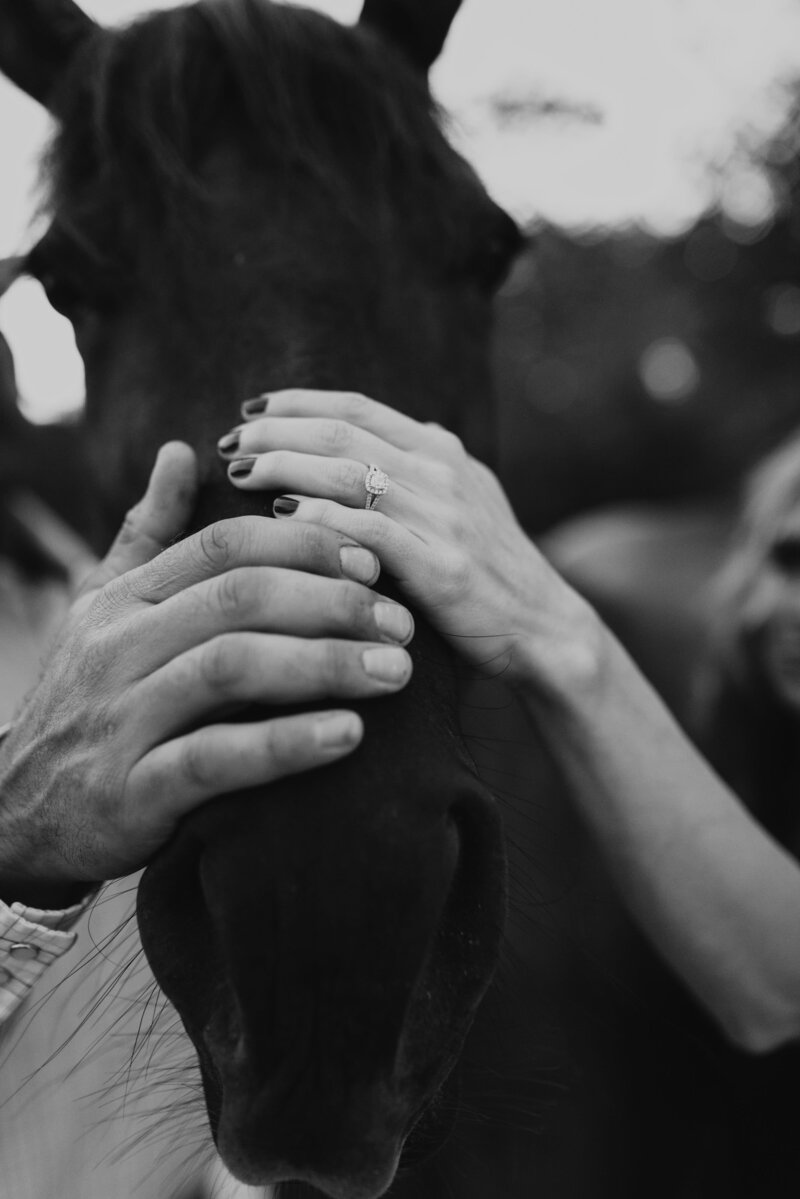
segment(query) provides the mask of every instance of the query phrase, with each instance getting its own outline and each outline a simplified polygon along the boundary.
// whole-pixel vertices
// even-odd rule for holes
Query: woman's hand
[[[516,520],[499,482],[488,468],[468,455],[458,438],[435,424],[422,424],[364,396],[348,393],[294,390],[249,401],[242,407],[245,423],[221,439],[218,450],[230,463],[227,473],[237,488],[283,490],[289,493],[275,502],[275,514],[292,522],[311,522],[334,529],[374,551],[408,597],[471,663],[493,673],[505,672],[513,683],[532,670],[541,683],[548,671],[557,672],[574,649],[572,632],[584,606],[543,559]],[[389,476],[389,489],[375,510],[365,511],[367,465],[375,464]]]
[[[190,448],[175,442],[161,451],[144,498],[131,512],[111,550],[83,586],[41,682],[21,711],[0,751],[0,897],[44,906],[64,900],[77,884],[119,876],[142,866],[172,833],[179,818],[206,799],[329,762],[355,749],[364,731],[356,713],[336,710],[242,723],[224,723],[224,713],[248,703],[283,703],[376,696],[397,690],[410,678],[410,658],[402,647],[414,631],[410,614],[369,589],[380,571],[375,555],[332,529],[253,518],[223,521],[164,550],[185,526],[194,503],[196,464]]]

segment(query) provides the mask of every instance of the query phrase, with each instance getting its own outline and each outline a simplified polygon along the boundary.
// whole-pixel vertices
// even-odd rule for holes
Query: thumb
[[[186,527],[191,516],[197,492],[197,463],[194,451],[183,442],[166,443],[158,452],[144,496],[127,514],[118,534],[105,557],[85,580],[79,594],[84,595],[101,587],[120,575],[151,560],[178,536]]]

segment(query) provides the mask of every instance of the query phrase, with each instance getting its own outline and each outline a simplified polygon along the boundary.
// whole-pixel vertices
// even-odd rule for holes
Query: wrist
[[[590,604],[559,578],[558,585],[542,620],[542,608],[538,609],[536,626],[524,631],[518,639],[510,681],[525,703],[551,713],[569,714],[597,701],[602,690],[611,634]]]
[[[57,855],[44,853],[34,840],[22,837],[19,829],[0,828],[0,900],[8,906],[14,903],[43,910],[61,910],[80,903],[99,886],[95,881],[76,877]]]
[[[81,903],[96,887],[97,883],[59,876],[55,870],[37,861],[37,854],[33,845],[27,845],[17,829],[7,821],[0,831],[0,900],[8,906],[15,903],[42,910],[62,910]],[[0,779],[0,814],[3,809],[2,794],[11,790],[10,780],[6,772]],[[12,730],[13,723],[0,725],[0,746]]]

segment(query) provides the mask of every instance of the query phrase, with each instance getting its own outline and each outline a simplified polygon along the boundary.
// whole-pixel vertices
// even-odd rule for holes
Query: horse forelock
[[[92,250],[95,258],[128,270],[143,256],[154,262],[166,243],[175,262],[184,243],[190,258],[196,251],[192,215],[203,215],[211,198],[202,169],[214,146],[235,139],[251,162],[296,169],[324,188],[342,214],[353,210],[354,182],[363,197],[394,193],[400,179],[406,189],[416,183],[418,194],[405,195],[407,203],[426,212],[426,222],[454,220],[452,208],[428,204],[420,188],[435,188],[454,163],[425,80],[369,30],[345,27],[319,13],[258,0],[201,0],[194,5],[153,13],[121,28],[97,30],[78,51],[53,103],[58,127],[43,162],[44,208],[58,213],[60,228]]]

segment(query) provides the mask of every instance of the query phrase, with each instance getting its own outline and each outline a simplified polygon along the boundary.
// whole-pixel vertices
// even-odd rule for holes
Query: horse
[[[358,24],[346,28],[317,13],[260,0],[204,0],[112,29],[100,28],[70,0],[1,0],[0,69],[53,113],[57,128],[46,161],[48,229],[25,261],[55,307],[71,319],[86,369],[88,442],[97,490],[98,539],[102,540],[140,491],[156,446],[175,436],[192,442],[200,457],[202,484],[193,529],[233,515],[267,516],[272,497],[243,497],[227,485],[214,453],[215,441],[249,395],[285,387],[332,387],[370,394],[418,418],[439,421],[485,452],[490,419],[487,344],[492,294],[520,245],[520,233],[443,136],[426,81],[459,6],[458,0],[366,0]],[[442,1140],[454,1108],[456,1060],[497,963],[505,909],[505,859],[498,805],[482,783],[457,729],[457,676],[449,652],[424,621],[417,620],[414,682],[399,697],[364,706],[366,741],[349,761],[305,777],[213,801],[188,819],[140,879],[137,912],[142,943],[154,977],[179,1014],[197,1055],[211,1133],[227,1168],[248,1185],[297,1184],[336,1199],[374,1199]],[[219,528],[206,550],[224,563],[227,543]]]
[[[413,684],[403,695],[363,706],[367,738],[353,759],[309,777],[213,802],[188,820],[139,882],[138,917],[147,958],[142,1006],[124,1005],[135,1026],[127,1081],[152,1057],[151,1085],[168,1087],[153,1109],[182,1154],[168,1117],[180,1103],[161,1058],[176,1041],[172,1026],[138,1036],[153,1025],[152,975],[174,1006],[197,1056],[211,1135],[235,1176],[295,1196],[323,1193],[338,1199],[487,1199],[664,1199],[794,1193],[780,1183],[798,1176],[764,1098],[782,1076],[767,1063],[752,1087],[622,913],[609,878],[540,749],[523,759],[513,743],[529,739],[495,680],[473,682],[457,729],[458,678],[441,642],[419,620]],[[69,0],[0,0],[0,68],[53,112],[58,130],[46,165],[52,223],[26,263],[72,322],[86,368],[98,546],[139,491],[157,443],[179,435],[199,450],[204,482],[193,528],[228,515],[267,516],[271,505],[227,486],[212,448],[245,397],[286,386],[353,388],[454,429],[483,457],[490,443],[486,346],[491,296],[518,243],[518,234],[437,129],[425,78],[459,5],[453,0],[367,0],[355,28],[263,0],[213,0],[152,16],[122,30],[101,30]],[[91,1012],[115,987],[105,904],[92,931],[112,974],[93,990]],[[77,1195],[66,1169],[35,1196]],[[11,1172],[9,1199],[29,1196]],[[504,940],[506,878],[513,898]],[[37,1022],[61,1006],[60,988]],[[206,550],[225,557],[219,537]]]

